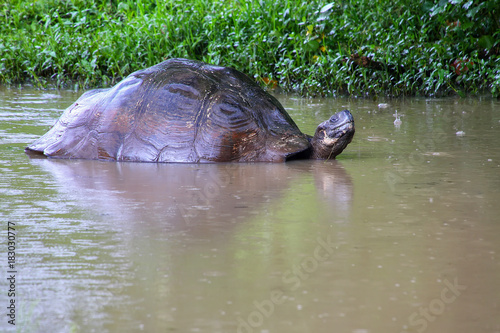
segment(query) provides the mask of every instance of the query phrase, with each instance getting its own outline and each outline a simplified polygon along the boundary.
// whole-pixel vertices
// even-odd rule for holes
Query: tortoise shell
[[[152,67],[135,72],[110,89],[100,89],[87,92],[65,111],[55,125],[44,135],[29,146],[27,150],[41,153],[50,157],[126,161],[157,162],[238,162],[261,161],[281,162],[311,149],[309,137],[302,133],[278,101],[262,89],[251,79],[237,70],[184,59],[170,59]]]

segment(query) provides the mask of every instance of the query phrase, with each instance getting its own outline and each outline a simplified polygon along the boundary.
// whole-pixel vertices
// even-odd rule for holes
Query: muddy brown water
[[[437,332],[500,332],[500,101],[488,98],[381,100],[311,99],[277,96],[302,130],[311,134],[318,123],[344,107],[351,110],[356,120],[356,136],[347,150],[334,161],[296,161],[285,164],[234,164],[204,165],[119,163],[72,160],[31,159],[22,152],[24,147],[46,131],[79,94],[74,92],[0,88],[0,200],[2,264],[1,272],[0,331],[45,332],[341,332],[364,333]],[[7,222],[16,223],[16,327],[8,323]],[[396,109],[402,124],[394,125]]]

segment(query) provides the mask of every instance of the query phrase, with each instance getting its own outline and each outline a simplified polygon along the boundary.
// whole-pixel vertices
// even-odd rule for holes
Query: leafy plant
[[[204,0],[183,1],[179,0],[74,0],[11,0],[0,6],[0,83],[9,84],[27,82],[44,87],[48,85],[90,87],[111,85],[130,73],[172,57],[183,57],[234,67],[252,76],[264,85],[275,86],[305,95],[421,95],[432,96],[454,94],[464,95],[488,92],[498,96],[500,92],[500,8],[497,0],[472,1],[464,0],[411,1],[407,0],[386,1],[378,0],[340,0],[329,3],[316,0],[305,2],[298,0],[250,0],[246,1]]]

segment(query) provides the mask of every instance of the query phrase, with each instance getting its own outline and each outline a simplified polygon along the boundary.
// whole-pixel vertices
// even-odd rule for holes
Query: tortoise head
[[[343,110],[330,117],[330,119],[325,121],[318,125],[314,136],[311,140],[312,150],[311,158],[320,159],[332,159],[341,153],[352,140],[355,132],[354,121],[352,114],[347,110]]]

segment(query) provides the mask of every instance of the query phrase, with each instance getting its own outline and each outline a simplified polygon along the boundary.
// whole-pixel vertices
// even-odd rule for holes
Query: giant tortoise
[[[348,110],[341,111],[319,125],[313,137],[303,134],[278,101],[264,90],[253,80],[235,69],[210,65],[201,62],[183,59],[170,59],[151,67],[135,72],[111,88],[93,90],[85,93],[63,113],[57,122],[49,131],[26,148],[27,152],[39,153],[49,157],[119,161],[203,163],[218,162],[281,162],[293,159],[330,159],[341,153],[351,141],[354,134],[354,119]]]

